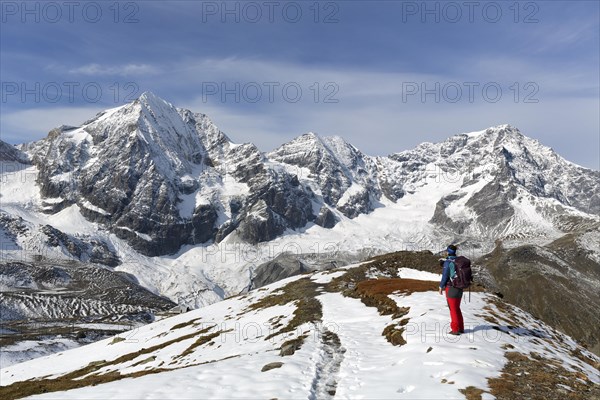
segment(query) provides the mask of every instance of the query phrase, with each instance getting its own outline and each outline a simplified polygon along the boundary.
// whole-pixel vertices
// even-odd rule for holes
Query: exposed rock
[[[316,224],[324,228],[333,228],[338,221],[334,214],[329,207],[323,206],[319,212],[318,216],[315,220],[315,224]]]
[[[269,262],[259,265],[255,270],[251,285],[252,288],[258,288],[291,276],[302,274],[311,271],[297,256],[283,253],[278,256]]]
[[[265,372],[273,369],[280,368],[284,365],[283,364],[282,362],[273,362],[267,364],[262,367],[261,372]]]
[[[113,250],[110,249],[106,243],[96,240],[84,240],[76,238],[61,231],[49,225],[45,225],[39,230],[47,236],[47,244],[52,247],[61,247],[69,254],[78,260],[106,265],[112,267],[114,267],[120,264],[120,260]]]
[[[6,163],[13,162],[11,163],[30,164],[29,159],[26,154],[15,147],[1,140],[0,141],[0,162]],[[7,170],[3,169],[3,172]]]
[[[570,211],[569,207],[600,216],[600,172],[581,168],[565,161],[552,151],[507,125],[491,128],[482,133],[458,135],[438,144],[425,143],[412,150],[385,157],[369,157],[339,137],[321,137],[313,133],[304,134],[265,155],[253,144],[234,144],[205,115],[179,109],[150,93],[144,93],[140,98],[127,105],[100,113],[79,127],[62,126],[51,131],[46,139],[22,146],[26,154],[9,145],[2,145],[4,159],[19,160],[29,157],[39,170],[38,181],[47,213],[55,213],[73,204],[77,204],[85,218],[101,225],[144,254],[154,256],[175,253],[184,245],[218,242],[231,235],[252,244],[273,240],[288,230],[297,230],[312,222],[327,229],[337,224],[336,210],[347,218],[355,218],[385,205],[385,201],[396,201],[421,188],[432,179],[457,187],[440,200],[431,221],[444,231],[459,235],[466,241],[481,242],[509,237],[516,232],[504,231],[505,226],[529,225],[517,232],[534,237],[542,235],[535,221],[521,221],[516,209],[520,203],[537,208],[559,231],[567,213],[570,227],[590,222]]]

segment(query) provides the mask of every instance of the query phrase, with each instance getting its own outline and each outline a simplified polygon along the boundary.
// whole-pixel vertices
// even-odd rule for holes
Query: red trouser
[[[460,296],[455,298],[448,296],[448,292],[450,288],[447,285],[446,290],[446,296],[448,305],[450,310],[451,320],[451,332],[464,332],[464,323],[462,313],[460,307],[462,296],[462,292]]]

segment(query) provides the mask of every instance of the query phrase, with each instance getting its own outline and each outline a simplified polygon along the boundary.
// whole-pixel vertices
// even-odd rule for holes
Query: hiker
[[[457,246],[450,244],[447,248],[447,256],[443,264],[442,278],[439,287],[440,296],[445,291],[448,305],[450,310],[451,322],[451,330],[449,333],[453,335],[459,335],[464,332],[464,323],[460,305],[463,293],[463,289],[468,288],[472,279],[470,265],[470,260],[464,256],[457,257]]]

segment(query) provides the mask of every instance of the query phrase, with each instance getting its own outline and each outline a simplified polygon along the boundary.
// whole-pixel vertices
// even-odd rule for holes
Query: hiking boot
[[[457,336],[461,334],[461,332],[455,331],[450,331],[449,333],[450,335],[454,335]]]

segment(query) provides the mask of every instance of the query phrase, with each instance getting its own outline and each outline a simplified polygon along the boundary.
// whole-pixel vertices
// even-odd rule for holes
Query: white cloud
[[[532,32],[532,36],[529,41],[531,50],[536,53],[549,52],[547,51],[555,52],[584,41],[595,40],[598,35],[598,17],[597,13],[586,20],[582,19],[563,21],[556,23],[540,25],[540,28]]]
[[[160,69],[154,66],[146,64],[129,64],[114,66],[102,65],[94,63],[77,67],[67,71],[71,74],[91,76],[105,76],[109,75],[130,77],[131,76],[135,77],[140,76],[154,75],[160,73]]]

